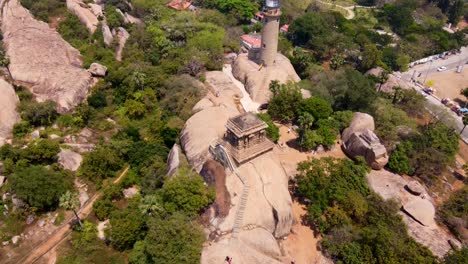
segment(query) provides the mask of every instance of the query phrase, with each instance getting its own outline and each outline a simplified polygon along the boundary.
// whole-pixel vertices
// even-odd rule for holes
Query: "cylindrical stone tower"
[[[280,19],[281,15],[280,6],[279,0],[266,0],[266,4],[263,12],[264,18],[263,18],[262,41],[260,60],[260,63],[263,63],[267,67],[273,65],[275,61],[277,53]]]

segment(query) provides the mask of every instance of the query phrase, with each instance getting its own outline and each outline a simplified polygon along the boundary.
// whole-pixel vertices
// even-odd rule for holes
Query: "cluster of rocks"
[[[373,169],[378,170],[382,169],[388,162],[388,156],[386,148],[383,145],[373,131],[375,130],[374,118],[368,114],[356,112],[349,127],[344,130],[342,134],[343,148],[346,153],[353,158],[360,156],[364,157],[368,165],[372,167]]]
[[[401,206],[400,214],[404,222],[407,226],[409,235],[413,237],[418,242],[427,247],[436,255],[442,257],[453,247],[460,247],[460,242],[444,228],[438,225],[435,220],[435,208],[431,198],[422,184],[414,180],[405,180],[402,176],[383,170],[373,170],[367,177],[367,181],[372,190],[376,192],[386,200],[391,199],[396,200]]]
[[[104,41],[107,46],[111,46],[116,37],[118,41],[118,45],[116,51],[116,58],[119,62],[122,58],[122,51],[130,35],[124,28],[120,27],[112,29],[108,26],[104,10],[104,2],[96,0],[94,3],[85,3],[81,0],[67,0],[67,9],[78,17],[83,25],[85,25],[88,30],[91,34],[95,32],[100,24]],[[140,24],[144,23],[139,19],[134,17],[127,13],[125,13],[118,9],[115,10],[121,15],[125,23]]]

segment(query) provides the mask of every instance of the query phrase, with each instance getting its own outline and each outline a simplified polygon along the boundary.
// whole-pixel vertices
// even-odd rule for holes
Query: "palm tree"
[[[311,128],[315,120],[315,119],[310,113],[306,112],[302,114],[298,119],[299,126],[302,131],[303,131],[307,130]]]
[[[72,210],[74,213],[81,227],[83,227],[81,220],[76,211],[80,207],[80,203],[79,198],[77,194],[70,191],[68,191],[62,195],[59,200],[59,206],[67,210]]]
[[[461,135],[468,124],[468,114],[465,114],[462,119],[463,124],[464,126],[460,133]]]
[[[379,74],[377,78],[378,78],[379,85],[378,92],[380,92],[381,88],[384,83],[388,81],[389,77],[389,72],[386,70],[382,70]]]
[[[143,214],[154,215],[162,211],[163,211],[163,207],[161,206],[162,202],[159,196],[155,195],[148,195],[143,198],[139,207],[140,210]]]
[[[394,90],[394,95],[393,97],[392,104],[394,104],[401,100],[402,98],[402,88],[398,86],[394,86],[392,89]]]
[[[468,87],[463,89],[460,91],[461,96],[462,95],[465,96],[465,101],[466,99],[465,104],[465,108],[467,107],[468,103]]]

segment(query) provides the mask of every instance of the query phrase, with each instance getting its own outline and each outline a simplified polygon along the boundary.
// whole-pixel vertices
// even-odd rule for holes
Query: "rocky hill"
[[[52,100],[56,102],[60,112],[70,111],[84,99],[93,83],[93,79],[90,73],[83,69],[79,51],[74,48],[68,43],[54,30],[45,23],[34,19],[28,10],[21,6],[18,0],[1,0],[1,30],[3,34],[3,40],[6,52],[10,60],[10,70],[14,80],[28,87],[38,101]]]

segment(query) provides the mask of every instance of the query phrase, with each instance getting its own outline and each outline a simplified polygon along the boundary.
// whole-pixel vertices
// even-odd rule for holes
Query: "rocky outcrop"
[[[435,209],[433,204],[429,201],[425,199],[412,199],[407,203],[403,205],[402,210],[411,216],[412,218],[420,223],[425,226],[430,226],[435,224],[434,218],[435,216]]]
[[[169,153],[167,161],[167,176],[171,176],[175,174],[179,168],[181,163],[180,158],[181,152],[180,147],[176,144],[174,144],[174,145]]]
[[[114,37],[111,31],[109,25],[108,27],[107,22],[103,21],[102,26],[102,30],[104,43],[108,46],[112,46],[111,45],[113,41]]]
[[[63,168],[71,171],[75,171],[78,170],[79,166],[80,166],[83,159],[81,155],[77,153],[67,149],[61,149],[61,150],[58,156],[58,163],[63,166]]]
[[[116,60],[121,61],[122,59],[122,54],[126,43],[130,36],[130,35],[124,28],[120,27],[119,27],[116,32],[116,33],[118,40],[118,46],[116,52]]]
[[[20,121],[20,117],[16,109],[19,100],[13,88],[9,83],[2,79],[0,79],[0,146],[3,145],[5,140],[10,137],[13,127],[16,123]]]
[[[373,169],[378,170],[382,169],[388,162],[388,156],[387,151],[373,131],[375,127],[373,117],[364,113],[355,113],[350,126],[344,130],[342,134],[343,146],[344,151],[350,156],[354,158],[360,156],[364,157],[368,165],[372,167]]]
[[[2,0],[3,7],[1,17],[1,26],[6,52],[10,59],[10,69],[13,79],[26,84],[38,101],[52,100],[57,102],[59,112],[66,112],[71,110],[87,96],[89,88],[93,83],[92,74],[81,68],[82,64],[79,52],[61,38],[59,34],[45,23],[34,19],[27,9],[21,6],[17,0]]]
[[[292,222],[292,203],[288,188],[288,178],[275,154],[270,152],[255,158],[244,164],[238,166],[235,172],[225,169],[218,163],[213,161],[208,148],[223,138],[225,131],[225,125],[228,119],[242,113],[243,109],[239,101],[243,96],[241,91],[224,72],[208,72],[206,76],[206,86],[210,92],[205,98],[205,103],[198,110],[187,122],[181,135],[181,145],[190,164],[203,175],[207,183],[215,186],[217,196],[215,204],[208,210],[207,215],[210,225],[206,228],[209,233],[210,241],[203,250],[201,264],[222,263],[226,256],[232,256],[235,263],[280,263],[278,259],[281,255],[276,239],[289,234]]]
[[[419,197],[408,191],[406,186],[415,185],[414,180],[406,180],[401,176],[384,170],[374,171],[367,175],[367,181],[372,190],[381,196],[386,200],[391,199],[396,200],[402,207],[400,213],[404,222],[407,226],[409,235],[418,242],[427,247],[436,255],[440,257],[444,256],[451,248],[449,241],[456,241],[456,238],[451,235],[446,228],[439,226],[435,221],[434,216],[435,212],[432,199],[424,188],[417,190],[422,192]]]
[[[95,32],[99,23],[98,17],[92,12],[96,10],[92,9],[80,0],[66,0],[67,7],[69,11],[77,16],[81,22],[88,30],[91,34]]]
[[[240,54],[233,65],[233,73],[236,78],[245,84],[247,90],[254,101],[261,104],[266,103],[270,100],[271,94],[269,87],[271,81],[276,80],[281,83],[294,82],[300,81],[300,79],[289,60],[283,54],[277,54],[276,64],[268,67],[263,67],[248,59],[248,54]]]
[[[88,70],[93,76],[98,77],[105,77],[107,73],[108,68],[100,64],[96,63],[92,63],[90,66],[89,70]]]
[[[229,212],[231,202],[229,193],[226,187],[226,173],[224,167],[219,163],[215,161],[210,159],[204,164],[200,174],[204,179],[207,184],[214,187],[216,192],[216,198],[213,207],[215,211],[215,216],[218,217],[223,218],[227,216]]]

